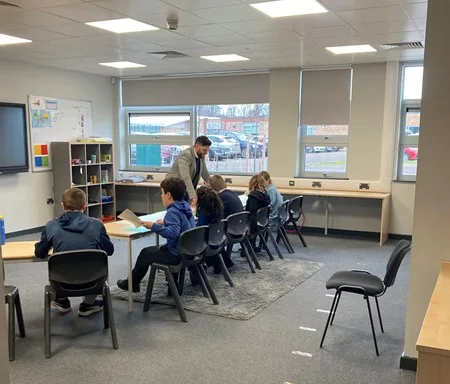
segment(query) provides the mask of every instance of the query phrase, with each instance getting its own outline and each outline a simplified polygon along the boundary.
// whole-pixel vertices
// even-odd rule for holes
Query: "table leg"
[[[128,238],[127,243],[128,241],[128,308],[129,312],[132,312],[133,308],[132,285],[133,287],[132,274],[132,242],[131,238]]]
[[[328,197],[324,197],[325,207],[325,221],[324,234],[327,235],[328,235],[328,231],[329,213],[329,201]]]
[[[151,213],[151,209],[150,205],[151,203],[150,192],[150,188],[146,188],[147,192],[147,213]]]
[[[380,245],[382,245],[387,241],[389,234],[389,230],[390,208],[390,196],[388,196],[382,199],[381,218],[380,239]]]

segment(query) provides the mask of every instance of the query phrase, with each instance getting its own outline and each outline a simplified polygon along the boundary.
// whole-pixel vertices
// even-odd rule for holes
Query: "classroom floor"
[[[155,305],[146,315],[142,311],[142,304],[135,304],[135,311],[129,315],[126,302],[114,299],[113,303],[120,347],[113,351],[109,332],[104,331],[101,313],[87,319],[76,316],[79,299],[72,300],[74,311],[64,316],[54,313],[52,317],[52,344],[54,356],[50,359],[44,358],[43,315],[43,290],[47,276],[46,263],[8,264],[6,268],[7,283],[17,285],[20,290],[27,334],[25,339],[17,339],[16,360],[11,363],[11,384],[94,383],[98,384],[149,383],[170,383],[201,384],[212,383],[305,384],[314,383],[353,384],[370,383],[411,384],[415,382],[415,373],[397,369],[403,348],[409,261],[409,255],[401,267],[395,285],[379,300],[386,333],[381,334],[377,317],[375,321],[381,357],[375,355],[366,304],[360,296],[343,296],[333,327],[329,329],[323,350],[318,347],[328,314],[317,310],[328,310],[333,298],[326,296],[325,281],[337,270],[354,268],[367,269],[380,276],[384,274],[386,263],[395,242],[380,247],[376,241],[306,236],[309,247],[305,249],[291,235],[298,258],[326,263],[323,269],[250,320],[244,321],[188,312],[189,324],[181,323],[175,308]],[[117,241],[115,254],[110,259],[110,280],[113,285],[117,279],[126,275],[125,243]],[[152,240],[148,238],[134,242],[135,254]],[[13,240],[34,240],[39,235],[31,235]],[[293,351],[304,352],[312,356],[293,355]],[[303,330],[298,327],[314,328],[318,331]]]

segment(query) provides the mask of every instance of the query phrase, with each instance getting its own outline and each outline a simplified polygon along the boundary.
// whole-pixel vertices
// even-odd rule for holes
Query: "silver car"
[[[216,135],[208,135],[208,137],[212,143],[209,150],[209,155],[210,159],[216,158],[220,160],[227,157],[237,157],[241,151],[239,142],[230,138],[224,136]]]

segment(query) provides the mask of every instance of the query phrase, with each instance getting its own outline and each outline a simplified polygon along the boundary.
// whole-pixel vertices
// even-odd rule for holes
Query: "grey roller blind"
[[[350,106],[351,69],[340,69],[336,70],[328,70],[302,71],[301,106],[301,125],[345,125],[349,124]]]
[[[149,80],[124,80],[122,86],[122,102],[123,106],[163,106],[186,105],[230,104],[263,103],[269,103],[269,74],[255,74],[253,75],[242,75],[194,78],[161,79]]]

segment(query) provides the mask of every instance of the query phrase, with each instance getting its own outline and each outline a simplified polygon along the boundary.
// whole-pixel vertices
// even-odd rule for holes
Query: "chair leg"
[[[293,222],[293,224],[298,235],[303,245],[303,247],[307,247],[307,245],[304,239],[296,222]]]
[[[15,317],[14,300],[12,296],[13,295],[8,295],[6,300],[8,305],[8,337],[9,355],[9,359],[10,361],[14,361],[15,357]]]
[[[45,293],[44,310],[44,325],[45,347],[45,352],[46,358],[50,358],[51,356],[51,295],[50,293],[47,289]]]
[[[282,259],[283,259],[283,256],[279,247],[272,233],[270,227],[266,232],[266,233],[269,237],[272,243],[273,244],[279,258]]]
[[[287,244],[290,250],[290,253],[294,254],[295,252],[290,241],[285,228],[283,227],[281,227],[280,230],[282,235],[286,241]]]
[[[20,337],[24,338],[26,335],[23,316],[19,292],[17,292],[17,294],[15,298],[15,304],[14,302],[16,312],[19,330]]]
[[[384,333],[384,329],[383,325],[380,311],[379,304],[377,296],[375,296],[375,300],[378,313],[381,329],[382,333]]]
[[[278,245],[279,243],[280,238],[282,240],[284,245],[288,252],[289,253],[291,253],[291,250],[285,238],[281,229],[282,228],[278,228],[277,235],[277,237],[276,241]]]
[[[185,276],[186,271],[186,267],[183,266],[180,271],[179,276],[178,283],[178,287],[179,295],[182,295],[184,290]]]
[[[143,312],[148,312],[150,307],[153,288],[157,269],[153,266],[152,266],[150,271],[145,300],[143,310]]]
[[[329,326],[332,315],[334,309],[338,294],[338,292],[337,290],[333,300],[329,315],[327,319],[327,321],[323,334],[320,344],[320,349],[321,347],[322,349],[323,345],[327,331],[327,330]]]
[[[260,239],[260,240],[266,251],[269,257],[269,259],[273,261],[274,259],[274,258],[271,252],[265,239],[264,238],[265,233],[264,235],[259,235]]]
[[[258,260],[253,248],[248,238],[247,237],[244,239],[244,243],[247,248],[248,252],[254,263],[256,268],[260,270],[261,270],[261,267]]]
[[[210,297],[204,280],[203,277],[200,272],[200,267],[197,263],[197,265],[195,265],[191,268],[195,268],[199,277],[200,286],[203,294],[205,298],[209,298]]]
[[[221,267],[224,277],[228,282],[231,287],[234,287],[234,283],[228,270],[224,262],[222,255],[220,253],[217,255],[221,265]]]
[[[113,347],[114,349],[118,349],[118,342],[116,333],[116,329],[114,317],[113,312],[110,290],[108,285],[106,281],[105,284],[104,289],[106,298],[108,314],[112,340]]]
[[[105,288],[104,287],[102,292],[103,304],[103,315],[104,325],[104,329],[108,329],[110,326],[109,314],[109,310],[108,306],[109,304],[107,299],[106,294]]]
[[[249,255],[248,250],[243,241],[241,244],[242,249],[244,253],[244,255],[248,263],[252,273],[256,273],[255,269]]]
[[[218,305],[219,303],[216,296],[214,291],[210,283],[205,271],[203,267],[203,265],[199,264],[198,267],[198,269],[202,278],[203,279],[210,296],[212,300],[215,305]]]
[[[333,313],[330,324],[331,327],[333,324],[333,323],[336,313],[340,300],[342,292],[339,292],[337,300]]]
[[[374,328],[373,320],[371,310],[369,299],[368,295],[364,298],[366,299],[369,315],[371,326],[374,343],[376,352],[376,355],[379,356],[379,352],[377,343],[376,336]]]
[[[169,269],[165,269],[164,271],[170,288],[172,292],[172,297],[174,298],[180,317],[183,322],[188,322],[188,320],[183,306],[173,277]]]

